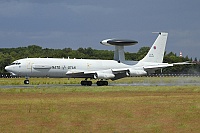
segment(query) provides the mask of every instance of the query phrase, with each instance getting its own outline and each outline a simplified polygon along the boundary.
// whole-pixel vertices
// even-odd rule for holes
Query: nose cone
[[[16,75],[13,71],[12,66],[6,66],[5,69],[7,71],[12,75],[15,76]]]
[[[10,66],[6,66],[5,69],[5,70],[9,72],[10,70]]]

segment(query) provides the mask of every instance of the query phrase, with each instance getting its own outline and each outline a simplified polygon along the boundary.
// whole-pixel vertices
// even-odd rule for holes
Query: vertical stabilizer
[[[157,38],[147,54],[143,59],[139,61],[140,63],[144,62],[148,62],[161,63],[163,62],[163,59],[166,45],[168,34],[169,33],[160,32]]]

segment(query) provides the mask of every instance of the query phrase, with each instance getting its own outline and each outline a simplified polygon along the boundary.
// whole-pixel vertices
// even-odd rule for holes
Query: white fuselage
[[[69,59],[45,58],[24,58],[26,59],[22,59],[15,61],[15,64],[11,64],[11,65],[6,67],[7,72],[8,71],[11,70],[12,74],[19,76],[36,77],[69,77],[65,74],[68,72],[74,72],[83,70],[84,72],[91,71],[97,71],[110,69],[129,68],[132,66],[122,63],[118,63],[118,61],[112,60],[101,60],[81,59]],[[134,64],[134,61],[133,63],[130,64]]]

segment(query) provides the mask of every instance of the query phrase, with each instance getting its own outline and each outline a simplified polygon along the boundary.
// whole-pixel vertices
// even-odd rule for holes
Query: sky
[[[81,47],[86,48],[90,47],[94,49],[103,50],[114,50],[114,47],[110,46],[104,46],[98,42],[105,39],[112,38],[132,39],[138,41],[139,43],[133,46],[124,47],[126,52],[137,52],[142,47],[146,46],[150,47],[158,36],[151,32],[168,32],[169,34],[166,49],[167,53],[172,52],[178,55],[181,51],[184,57],[195,58],[200,59],[200,0],[83,0],[5,0],[0,0],[0,48],[8,48],[25,47],[31,45],[37,45],[46,48],[56,48],[60,49],[67,48],[77,49]]]

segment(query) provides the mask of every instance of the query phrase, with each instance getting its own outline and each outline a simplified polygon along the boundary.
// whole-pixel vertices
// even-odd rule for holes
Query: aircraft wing
[[[66,74],[67,77],[72,78],[84,78],[99,79],[110,79],[115,77],[115,75],[111,69],[108,69],[106,70],[89,71],[79,70],[68,71]]]
[[[128,70],[127,68],[122,68],[124,69],[110,69],[104,70],[90,71],[78,70],[68,71],[66,74],[67,77],[70,78],[84,78],[99,79],[110,79],[114,80],[128,76],[126,74]]]
[[[76,71],[72,70],[74,71],[68,71],[66,74],[67,77],[70,78],[93,78],[94,77],[94,73],[90,72],[92,73],[85,72],[82,70],[74,70]]]
[[[142,76],[147,74],[147,73],[146,69],[156,70],[156,69],[160,68],[164,67],[164,65],[161,67],[162,66],[157,67],[159,66],[150,66],[146,68],[140,67],[134,68],[133,67],[127,68],[108,69],[106,70],[89,71],[85,71],[81,70],[77,71],[78,70],[72,71],[68,71],[66,74],[67,77],[70,78],[83,78],[100,79],[108,79],[115,80],[120,79],[125,77],[134,76]],[[167,67],[166,65],[165,67]]]
[[[80,74],[85,72],[82,70],[74,70],[72,71],[67,71],[66,75],[76,74]]]

